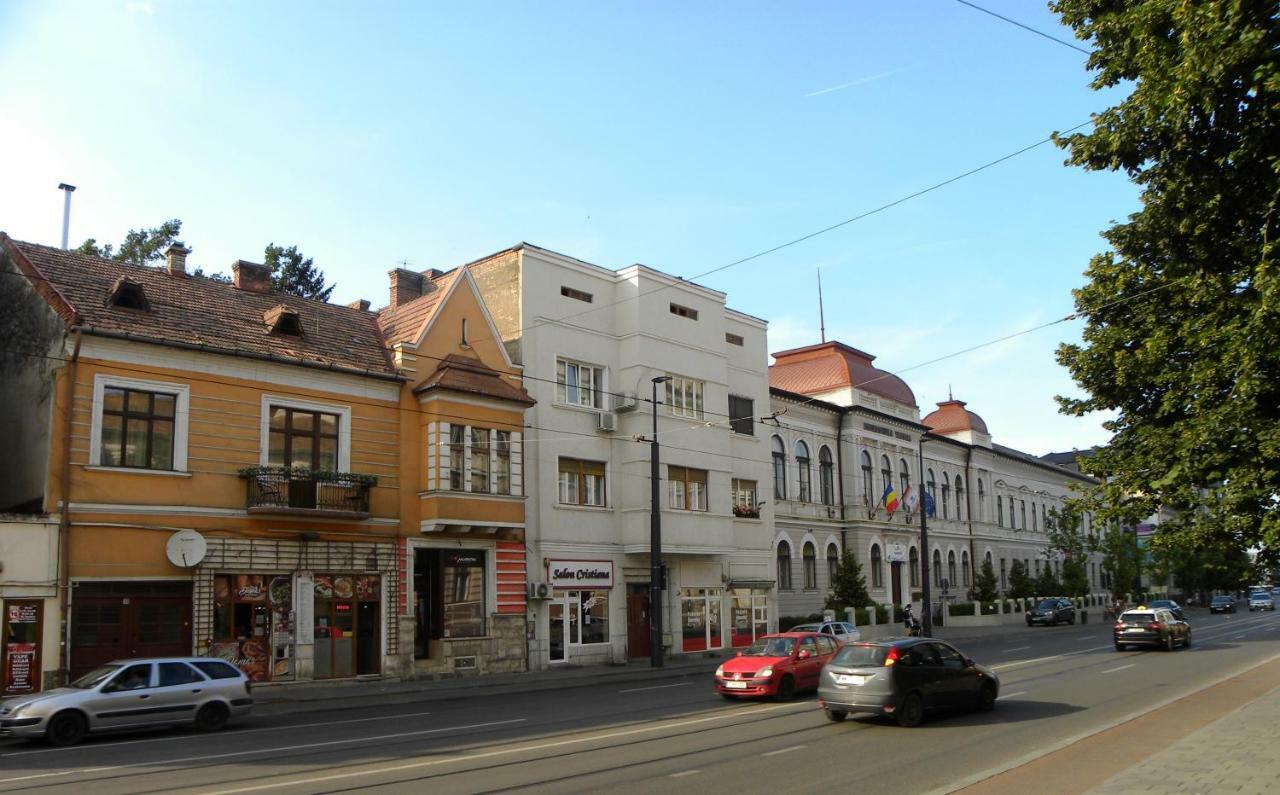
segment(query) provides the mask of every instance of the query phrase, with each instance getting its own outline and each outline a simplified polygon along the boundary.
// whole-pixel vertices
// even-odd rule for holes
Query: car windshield
[[[819,632],[821,627],[816,624],[810,624],[806,625],[799,625],[791,628],[789,631],[796,632]]]
[[[783,657],[791,657],[797,641],[793,638],[773,637],[775,638],[764,638],[755,644],[742,651],[742,656]]]
[[[71,682],[70,686],[74,688],[83,689],[89,689],[95,687],[116,672],[120,670],[122,666],[118,665],[105,665],[97,668]]]
[[[1155,600],[1149,603],[1153,607],[1162,607],[1167,608],[1175,606],[1175,603],[1169,600]]]
[[[1233,601],[1232,597],[1226,596],[1216,596],[1212,599],[1214,603],[1228,603]]]
[[[865,666],[878,667],[882,665],[887,654],[887,647],[869,644],[851,644],[841,648],[832,659],[833,664],[852,667]]]
[[[1256,594],[1250,597],[1252,601],[1271,601],[1271,596],[1267,594]]]
[[[1150,624],[1155,622],[1155,617],[1153,613],[1147,612],[1127,612],[1121,615],[1121,622],[1131,624]]]
[[[1058,605],[1057,600],[1049,599],[1041,601],[1037,606],[1038,609],[1047,610],[1055,609]]]

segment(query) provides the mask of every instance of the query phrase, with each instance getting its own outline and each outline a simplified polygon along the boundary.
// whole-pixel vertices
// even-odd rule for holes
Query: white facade
[[[527,412],[526,454],[528,575],[535,596],[543,582],[547,598],[530,601],[530,666],[536,668],[566,662],[616,662],[649,655],[647,609],[650,579],[650,466],[654,377],[670,376],[672,383],[657,385],[663,563],[669,568],[662,613],[672,655],[730,647],[776,624],[772,594],[772,505],[760,491],[768,477],[768,452],[758,419],[768,411],[766,322],[726,308],[724,294],[636,265],[615,272],[525,244],[469,265],[515,361],[524,367],[525,387],[538,403]],[[729,418],[730,395],[745,421],[732,431]],[[735,482],[743,508],[735,514]],[[752,482],[759,497],[748,495]]]

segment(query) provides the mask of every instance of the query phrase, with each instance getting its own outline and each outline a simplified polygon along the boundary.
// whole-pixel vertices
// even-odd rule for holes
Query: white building
[[[1047,553],[1046,523],[1052,510],[1071,494],[1070,483],[1092,484],[1092,478],[993,442],[984,420],[957,400],[947,400],[922,419],[912,391],[902,379],[873,367],[873,356],[835,341],[777,353],[770,371],[772,411],[779,420],[768,441],[772,458],[771,495],[777,503],[773,546],[780,615],[799,616],[821,611],[841,549],[853,549],[861,563],[872,599],[894,605],[920,601],[921,586],[919,506],[914,514],[904,506],[908,488],[920,496],[922,483],[935,504],[935,515],[928,519],[931,584],[935,598],[965,599],[982,561],[990,560],[1000,589],[1006,589],[1013,561],[1020,560],[1033,576],[1048,564],[1060,570],[1061,562]],[[1101,587],[1100,556],[1092,555],[1087,568],[1092,587]],[[903,504],[892,514],[885,508],[884,496],[889,484]]]
[[[662,618],[671,654],[695,653],[746,644],[776,624],[773,601],[772,504],[760,498],[758,487],[768,479],[768,448],[757,419],[768,412],[766,322],[725,307],[725,294],[637,265],[613,271],[524,243],[469,264],[514,361],[524,367],[525,387],[538,403],[526,415],[527,538],[529,587],[536,598],[529,606],[531,668],[566,663],[616,662],[649,656],[650,520],[650,458],[656,388],[661,482],[662,559],[668,571]]]

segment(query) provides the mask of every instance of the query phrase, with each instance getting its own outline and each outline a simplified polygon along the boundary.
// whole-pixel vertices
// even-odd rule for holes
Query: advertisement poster
[[[40,690],[40,655],[39,642],[42,604],[38,602],[8,602],[5,606],[3,621],[3,693],[7,696],[34,692]]]

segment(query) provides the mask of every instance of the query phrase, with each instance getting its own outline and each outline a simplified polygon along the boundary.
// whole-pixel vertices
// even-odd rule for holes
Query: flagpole
[[[931,591],[930,584],[930,562],[931,558],[928,543],[927,520],[929,492],[925,490],[921,501],[920,520],[920,538],[922,549],[920,564],[923,577],[922,600],[922,632],[925,637],[932,637]],[[919,478],[923,489],[924,479],[923,446],[927,438],[922,433],[918,440],[918,446]]]

